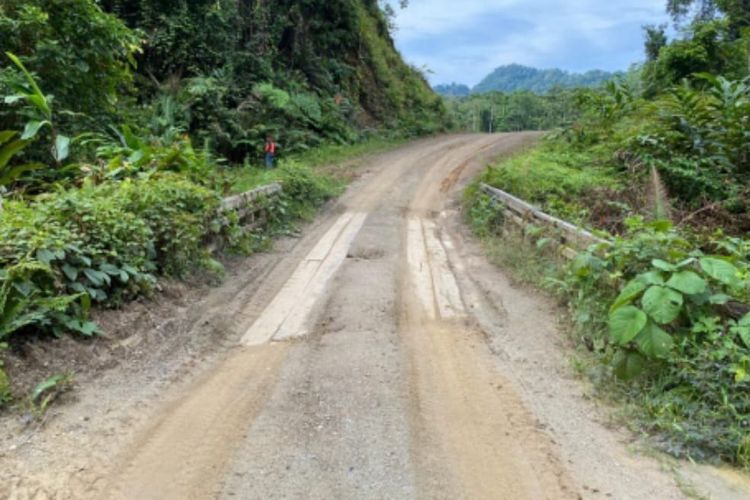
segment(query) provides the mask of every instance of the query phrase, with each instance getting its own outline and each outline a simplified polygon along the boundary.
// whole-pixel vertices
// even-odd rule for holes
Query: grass
[[[534,244],[522,236],[519,231],[511,229],[505,232],[504,236],[488,236],[482,239],[482,245],[490,262],[498,267],[509,270],[513,279],[521,283],[530,284],[543,289],[547,287],[549,279],[557,276],[559,263],[553,252],[543,249],[531,252],[529,250],[529,246]]]
[[[592,166],[592,156],[584,153],[575,153],[557,150],[548,144],[513,157],[498,166],[490,167],[480,180],[488,184],[508,192],[537,206],[548,213],[578,223],[585,221],[590,215],[590,205],[597,192],[620,189],[622,184],[616,171],[606,167]]]
[[[352,145],[326,145],[287,157],[282,155],[279,160],[285,162],[290,160],[313,169],[322,175],[333,177],[337,180],[348,183],[354,178],[354,169],[347,163],[356,158],[385,151],[403,143],[405,139],[382,137],[378,136]],[[241,167],[226,169],[226,181],[229,193],[234,194],[251,190],[257,187],[279,181],[282,176],[278,169],[267,169],[260,165],[256,166],[246,165]]]

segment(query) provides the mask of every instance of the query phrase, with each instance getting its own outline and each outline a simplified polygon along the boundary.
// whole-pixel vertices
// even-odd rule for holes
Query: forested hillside
[[[304,214],[333,195],[337,184],[292,159],[293,155],[321,146],[351,144],[375,136],[406,137],[442,130],[445,113],[442,100],[431,91],[423,76],[405,63],[394,48],[387,15],[376,0],[192,1],[138,0],[4,0],[0,5],[0,187],[0,349],[25,339],[73,333],[89,337],[99,331],[88,315],[93,307],[116,307],[139,296],[154,293],[160,276],[183,276],[199,266],[214,272],[221,267],[205,249],[209,239],[236,251],[250,251],[262,235],[241,235],[236,220],[216,214],[220,196],[241,187],[247,190],[262,180],[281,180],[285,193],[271,212],[273,224]],[[282,167],[267,174],[257,171],[266,138],[270,133],[281,147]],[[8,382],[0,369],[0,406],[11,397]]]
[[[585,73],[570,73],[557,68],[551,69],[541,69],[515,64],[502,66],[497,68],[472,89],[472,93],[481,93],[493,91],[507,92],[522,91],[530,91],[536,93],[545,93],[556,88],[593,87],[598,86],[618,76],[618,74],[599,70],[592,70]]]
[[[482,180],[542,207],[545,211],[595,230],[609,241],[586,249],[571,263],[563,263],[550,248],[551,238],[535,227],[524,235],[535,243],[536,255],[500,239],[496,251],[532,280],[554,291],[569,308],[572,337],[589,357],[580,366],[607,396],[625,403],[624,420],[637,431],[653,433],[661,447],[675,455],[710,461],[722,460],[750,468],[750,245],[747,238],[750,224],[750,6],[746,0],[706,1],[670,1],[667,8],[680,28],[680,35],[669,41],[663,25],[646,28],[646,62],[624,78],[598,89],[577,89],[568,95],[575,109],[539,148],[487,171]],[[469,193],[471,217],[476,231],[491,240],[504,219],[487,198],[475,190]]]
[[[471,93],[471,89],[467,85],[455,83],[448,84],[440,84],[433,87],[436,93],[445,97],[466,97]]]
[[[348,142],[356,139],[363,129],[385,127],[417,133],[436,129],[442,106],[427,87],[422,76],[407,66],[394,49],[385,17],[375,0],[250,2],[220,1],[179,2],[111,0],[101,2],[68,0],[61,2],[8,0],[0,12],[0,47],[17,55],[36,76],[42,91],[55,96],[55,106],[68,135],[94,128],[104,131],[110,123],[156,128],[173,125],[191,133],[194,141],[202,146],[207,139],[214,151],[235,161],[257,154],[265,132],[282,132],[278,140],[291,150],[309,147],[324,141]],[[4,57],[0,88],[7,94],[18,73]],[[2,110],[2,130],[20,126],[17,109],[8,106]]]

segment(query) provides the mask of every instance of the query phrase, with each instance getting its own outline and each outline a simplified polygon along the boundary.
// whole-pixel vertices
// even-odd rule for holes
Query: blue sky
[[[408,9],[397,11],[396,44],[408,62],[418,67],[426,67],[434,73],[428,75],[432,83],[447,83],[455,81],[473,86],[496,67],[504,64],[517,63],[543,68],[557,67],[578,72],[591,69],[622,70],[643,59],[643,37],[641,27],[645,24],[658,24],[669,21],[665,11],[666,0],[411,0]]]

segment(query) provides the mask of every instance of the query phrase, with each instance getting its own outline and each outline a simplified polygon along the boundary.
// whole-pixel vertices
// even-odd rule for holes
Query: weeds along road
[[[532,293],[513,287],[502,273],[491,267],[465,233],[458,212],[461,189],[489,158],[521,149],[536,140],[536,134],[448,136],[423,140],[369,160],[366,173],[296,241],[281,242],[273,253],[255,256],[220,288],[178,312],[186,318],[173,336],[182,343],[164,347],[143,366],[116,368],[102,378],[83,383],[75,400],[44,428],[9,443],[0,459],[0,475],[9,498],[192,499],[219,498],[267,499],[442,498],[448,499],[683,498],[674,478],[657,461],[629,453],[625,436],[606,427],[591,402],[584,398],[585,387],[571,377],[552,305]],[[201,358],[200,337],[225,346]]]

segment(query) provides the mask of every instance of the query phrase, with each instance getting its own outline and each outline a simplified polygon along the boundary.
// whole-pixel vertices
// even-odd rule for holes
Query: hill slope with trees
[[[466,97],[471,93],[471,89],[467,85],[455,83],[448,84],[440,84],[433,87],[434,91],[440,95],[447,97]]]
[[[583,87],[596,87],[620,75],[619,73],[612,73],[599,70],[594,70],[583,73],[572,73],[557,69],[541,69],[515,64],[498,67],[478,84],[471,89],[464,85],[454,83],[449,85],[438,85],[434,87],[435,91],[444,96],[465,96],[470,93],[477,94],[491,92],[504,92],[529,91],[539,94],[543,94],[555,89],[559,89]]]
[[[55,96],[56,108],[74,113],[64,119],[75,132],[108,123],[135,122],[145,114],[156,121],[165,104],[170,108],[169,119],[203,144],[208,139],[213,150],[235,161],[256,153],[264,133],[284,131],[284,142],[291,148],[306,148],[324,141],[351,142],[363,128],[396,128],[415,133],[433,130],[443,109],[421,75],[404,63],[395,49],[386,16],[374,0],[239,2],[229,0],[186,2],[119,0],[7,1],[0,11],[0,47],[17,55],[36,76],[41,89]],[[14,71],[8,59],[3,60],[0,90],[9,93]],[[0,118],[2,130],[19,125],[13,109],[3,109]]]

